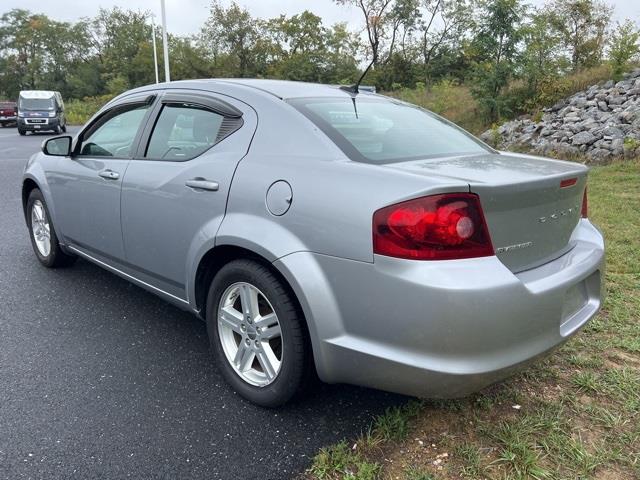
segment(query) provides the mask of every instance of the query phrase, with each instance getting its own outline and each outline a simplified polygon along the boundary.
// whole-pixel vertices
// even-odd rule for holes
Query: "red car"
[[[0,125],[4,128],[10,124],[17,125],[17,102],[6,101],[4,102],[0,102]]]

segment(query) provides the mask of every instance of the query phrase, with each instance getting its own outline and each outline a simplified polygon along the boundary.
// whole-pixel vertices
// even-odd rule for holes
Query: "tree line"
[[[228,5],[212,0],[208,17],[197,34],[190,36],[169,35],[169,43],[172,80],[209,77],[261,77],[351,85],[366,71],[364,82],[384,91],[429,86],[444,81],[467,84],[488,119],[498,119],[530,104],[541,103],[561,76],[606,63],[611,65],[614,75],[620,75],[638,55],[639,27],[629,20],[613,25],[612,7],[600,0],[550,0],[538,9],[520,0],[333,0],[361,12],[360,29],[349,28],[344,22],[327,26],[319,16],[308,10],[296,15],[259,19],[235,2]],[[132,87],[155,82],[151,36],[161,45],[160,30],[152,31],[148,12],[101,8],[95,17],[68,23],[21,9],[12,10],[0,16],[0,97],[15,98],[21,89],[57,89],[68,99],[118,93]],[[159,54],[160,73],[164,68]]]

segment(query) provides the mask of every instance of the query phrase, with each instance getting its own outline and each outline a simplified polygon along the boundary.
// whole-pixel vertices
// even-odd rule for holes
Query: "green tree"
[[[33,14],[26,10],[14,9],[0,16],[0,56],[2,60],[2,75],[0,79],[0,90],[7,96],[15,98],[20,89],[38,89],[43,88],[60,90],[64,93],[69,93],[66,79],[83,58],[79,53],[86,50],[88,44],[82,23],[72,24],[51,20],[46,15]]]
[[[272,53],[268,70],[268,75],[278,78],[303,81],[338,83],[343,79],[353,78],[357,68],[357,63],[355,57],[357,42],[353,35],[349,33],[344,24],[337,24],[330,28],[324,26],[320,17],[308,11],[304,11],[300,14],[289,17],[283,16],[269,20],[265,27],[271,41],[270,48]]]
[[[609,52],[609,58],[613,68],[614,78],[619,79],[629,66],[629,63],[632,59],[637,58],[640,51],[640,31],[636,25],[628,19],[623,24],[618,23],[616,29],[611,36]]]
[[[606,41],[606,32],[611,20],[612,8],[599,0],[554,0],[545,7],[551,12],[551,24],[560,35],[562,43],[568,54],[574,72],[581,68],[595,66],[601,62]]]
[[[334,0],[337,4],[352,6],[359,9],[364,18],[366,35],[370,52],[370,61],[360,78],[364,78],[369,70],[379,64],[382,50],[386,34],[389,28],[391,19],[393,18],[392,12],[395,5],[395,0]]]
[[[210,13],[200,34],[200,46],[206,50],[213,63],[215,73],[221,76],[242,77],[252,77],[264,73],[259,67],[258,57],[261,33],[263,22],[252,17],[248,10],[240,7],[234,1],[227,9],[217,0],[213,0],[210,7]]]
[[[432,79],[451,75],[458,71],[458,77],[464,78],[463,70],[469,69],[466,64],[460,69],[460,62],[464,62],[462,53],[464,50],[463,45],[469,34],[475,28],[474,19],[477,16],[474,11],[475,2],[466,0],[423,0],[423,14],[418,26],[418,30],[420,34],[419,47],[422,59],[425,79]]]
[[[550,29],[551,15],[543,9],[533,11],[521,31],[523,46],[519,64],[516,72],[523,80],[524,87],[512,89],[510,93],[511,109],[515,112],[524,111],[541,105],[546,102],[545,96],[547,87],[557,82],[560,75],[566,64],[565,58],[562,53],[560,36],[556,30]]]
[[[513,75],[518,54],[517,46],[521,38],[521,31],[520,26],[525,13],[525,9],[520,0],[488,0],[482,4],[481,15],[476,35],[473,42],[476,59],[474,71],[474,83],[471,92],[483,108],[489,120],[495,122],[504,112],[505,103],[501,93],[508,84]]]
[[[155,82],[154,72],[150,66],[153,60],[150,51],[144,58],[149,59],[144,67],[140,69],[141,50],[150,47],[151,28],[147,23],[148,14],[141,12],[136,12],[115,7],[111,10],[100,9],[98,15],[92,20],[90,25],[91,45],[99,63],[99,67],[105,84],[113,79],[121,77],[115,84],[126,89]]]

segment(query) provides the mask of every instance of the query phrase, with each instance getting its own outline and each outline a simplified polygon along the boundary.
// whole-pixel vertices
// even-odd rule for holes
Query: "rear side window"
[[[449,122],[418,107],[381,98],[345,97],[343,98],[305,98],[290,100],[291,104],[311,120],[341,148],[350,159],[357,161],[380,164],[417,159],[466,154],[486,153],[490,151],[469,134]]]
[[[234,131],[241,125],[241,120],[228,118],[220,114],[201,106],[192,104],[169,104],[164,105],[153,130],[145,155],[147,159],[174,161],[182,161],[192,159],[200,155]]]

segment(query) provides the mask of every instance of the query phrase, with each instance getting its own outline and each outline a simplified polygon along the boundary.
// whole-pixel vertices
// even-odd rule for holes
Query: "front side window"
[[[206,108],[190,104],[165,104],[156,123],[146,151],[146,158],[157,160],[179,161],[191,159],[200,155],[218,142],[225,117]]]
[[[117,107],[93,124],[83,135],[80,150],[80,155],[91,156],[127,158],[131,155],[134,140],[147,111],[151,107],[147,104],[133,104],[121,107]]]
[[[291,104],[311,120],[341,148],[351,160],[378,164],[454,155],[488,153],[487,148],[461,129],[446,121],[418,107],[384,99],[354,97],[356,98],[303,98],[290,100]]]

